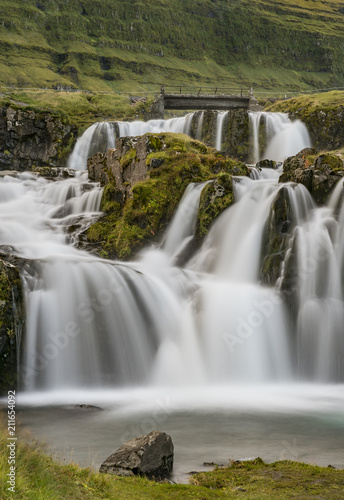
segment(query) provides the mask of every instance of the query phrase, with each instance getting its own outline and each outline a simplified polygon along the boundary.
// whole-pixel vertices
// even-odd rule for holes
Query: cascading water
[[[334,201],[338,191],[343,192],[342,180],[339,185],[329,201],[329,206],[315,209],[310,214],[305,223],[297,227],[294,235],[297,257],[298,312],[296,322],[298,362],[298,368],[300,376],[308,380],[329,381],[338,381],[344,379],[344,365],[343,361],[344,347],[343,325],[344,321],[343,286],[342,260],[343,252],[343,202],[337,218]]]
[[[228,113],[229,112],[218,112],[217,118],[216,137],[216,142],[215,146],[218,151],[220,151],[222,147],[223,126],[225,118]]]
[[[341,197],[338,188],[328,208],[316,209],[304,187],[285,184],[294,218],[293,232],[290,236],[290,252],[296,240],[299,285],[295,336],[280,289],[260,285],[261,250],[267,218],[279,190],[278,171],[257,168],[253,173],[254,179],[238,178],[234,182],[236,203],[219,217],[198,253],[184,269],[174,267],[173,260],[192,237],[195,230],[199,200],[203,185],[190,185],[181,202],[161,248],[146,250],[138,261],[129,263],[109,262],[80,251],[69,244],[63,229],[70,217],[91,215],[99,210],[101,193],[99,186],[88,183],[86,172],[79,172],[72,178],[52,183],[29,174],[20,174],[17,178],[5,177],[0,181],[0,189],[3,194],[0,210],[1,223],[0,244],[13,246],[18,255],[34,261],[34,271],[24,277],[26,285],[27,328],[24,360],[28,390],[75,387],[198,383],[251,382],[296,379],[294,352],[297,352],[298,376],[321,380],[343,380],[344,374],[339,362],[332,361],[343,348],[343,338],[340,328],[343,317],[341,282],[344,208],[336,219]],[[309,262],[312,250],[319,257],[311,274],[303,273],[301,263]],[[185,120],[176,119],[172,127],[186,127]],[[324,336],[325,322],[329,322],[331,332]],[[218,118],[219,132],[224,118],[223,114]],[[327,259],[319,258],[323,250]],[[283,265],[279,284],[283,280]],[[161,122],[154,124],[159,129]]]
[[[87,167],[87,158],[92,155],[98,152],[106,152],[108,148],[115,148],[115,137],[113,125],[107,122],[100,122],[94,124],[87,129],[82,136],[78,139],[73,151],[68,161],[68,167],[72,169],[81,170],[85,170]]]
[[[68,162],[68,167],[72,169],[85,170],[87,167],[87,158],[97,152],[106,152],[107,149],[115,147],[116,127],[118,137],[137,136],[143,135],[146,133],[159,133],[164,132],[183,133],[189,136],[194,113],[185,116],[166,120],[162,119],[158,120],[125,122],[102,122],[94,124],[88,128],[78,140]]]
[[[229,211],[225,216],[232,220],[224,224],[231,227],[225,237],[236,231],[238,218],[254,207],[246,207],[247,199],[252,199],[256,209],[264,199],[264,208],[256,211],[256,219],[246,221],[249,226],[241,229],[242,241],[238,240],[238,253],[230,256],[231,266],[226,262],[227,242],[222,240],[216,268],[212,273],[203,266],[194,265],[182,272],[171,266],[169,257],[175,255],[194,232],[199,198],[203,185],[190,185],[167,234],[164,246],[161,250],[146,251],[139,262],[125,265],[103,261],[66,245],[54,234],[51,243],[50,254],[40,258],[36,266],[37,280],[27,279],[27,339],[25,363],[27,390],[72,387],[164,383],[168,384],[244,380],[266,380],[290,376],[287,333],[282,327],[273,335],[279,323],[283,324],[283,308],[276,294],[255,284],[259,266],[259,240],[252,246],[256,236],[261,236],[270,201],[277,188],[274,182],[258,181],[254,184],[256,195],[251,192],[253,181],[243,180],[237,189],[244,192],[234,208],[244,213]],[[275,305],[274,314],[255,331],[251,342],[243,342],[238,355],[232,358],[231,350],[225,350],[230,338],[227,333],[238,329],[239,340],[252,307],[259,303],[263,307],[271,299]],[[202,314],[197,318],[194,312],[199,301],[204,304]],[[251,262],[249,272],[240,259]],[[203,249],[196,261],[203,260]],[[218,229],[222,234],[223,227],[220,220]],[[261,346],[257,355],[257,345]],[[57,183],[53,188],[60,189]]]
[[[79,138],[68,162],[68,167],[72,169],[85,170],[87,167],[87,158],[97,152],[104,152],[109,148],[115,148],[115,137],[134,137],[143,135],[147,133],[160,133],[164,132],[181,133],[191,136],[194,120],[196,124],[195,139],[202,140],[204,112],[188,113],[186,116],[168,119],[162,119],[150,120],[146,122],[142,121],[124,122],[102,122],[94,124],[85,131],[83,135]],[[222,144],[223,130],[224,120],[229,112],[218,111],[216,120],[215,141],[214,146],[217,150],[221,150]]]
[[[286,113],[252,112],[251,110],[249,113],[250,124],[252,131],[253,157],[253,163],[257,163],[259,160],[267,158],[276,161],[283,161],[286,157],[294,155],[304,148],[312,146],[306,126],[299,120],[291,121]],[[260,140],[260,127],[262,127],[262,123],[264,123],[265,142],[266,146],[264,152],[261,151]]]
[[[53,405],[52,409],[42,407],[21,411],[21,420],[37,438],[47,441],[57,455],[71,455],[81,465],[98,467],[104,458],[126,440],[159,428],[172,435],[178,452],[173,480],[180,481],[186,470],[198,470],[204,459],[227,460],[229,448],[233,459],[259,455],[268,460],[297,459],[307,462],[343,467],[341,442],[343,407],[342,385],[331,386],[323,382],[344,382],[343,357],[344,192],[342,182],[337,186],[327,207],[317,208],[305,187],[293,184],[278,184],[279,171],[251,167],[251,178],[233,178],[236,202],[218,218],[197,254],[181,269],[174,264],[179,253],[193,236],[202,184],[191,184],[181,201],[161,247],[146,249],[137,261],[124,263],[103,260],[70,245],[75,241],[68,232],[81,220],[87,224],[99,215],[101,188],[88,181],[86,171],[76,171],[75,177],[51,182],[29,173],[0,177],[0,243],[26,261],[22,276],[25,284],[27,323],[22,367],[26,386],[17,396],[22,407]],[[276,286],[263,286],[259,280],[267,234],[267,221],[273,219],[272,208],[282,189],[286,192],[291,216],[285,257]],[[283,295],[284,283],[290,279],[292,261],[293,307],[289,309],[290,298]],[[96,404],[108,410],[103,412],[85,411],[85,403]]]
[[[193,237],[196,227],[198,208],[202,189],[207,183],[196,184],[191,183],[188,187],[180,204],[165,239],[163,247],[164,251],[172,257],[178,255],[187,242]]]

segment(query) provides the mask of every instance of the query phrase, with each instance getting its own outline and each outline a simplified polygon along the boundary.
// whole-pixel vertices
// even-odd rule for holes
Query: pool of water
[[[171,435],[175,449],[173,481],[187,482],[189,472],[209,469],[203,462],[224,464],[233,459],[260,457],[267,462],[288,459],[326,466],[330,464],[338,468],[344,468],[344,385],[298,385],[290,386],[272,385],[268,386],[232,386],[174,389],[137,389],[93,392],[81,391],[22,394],[18,396],[18,417],[23,429],[28,429],[33,437],[47,444],[47,450],[63,462],[74,461],[83,466],[90,466],[97,470],[102,462],[126,440],[158,429]],[[77,405],[94,405],[88,407]]]

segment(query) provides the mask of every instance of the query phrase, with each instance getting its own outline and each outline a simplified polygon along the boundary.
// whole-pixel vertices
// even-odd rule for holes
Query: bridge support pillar
[[[156,97],[153,103],[150,108],[149,115],[149,119],[164,119],[164,113],[165,109],[164,102],[164,96],[165,95],[161,94],[157,97]]]

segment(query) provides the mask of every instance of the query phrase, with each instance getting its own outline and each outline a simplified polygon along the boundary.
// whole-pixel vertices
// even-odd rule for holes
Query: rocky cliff
[[[0,109],[0,170],[30,170],[35,167],[55,166],[60,167],[65,165],[66,157],[76,139],[77,132],[76,128],[62,121],[61,117],[57,116],[50,112],[45,112],[35,111],[31,109],[19,108],[12,106],[5,106]]]
[[[19,381],[17,376],[20,359],[20,348],[22,341],[22,333],[24,329],[25,317],[23,297],[23,292],[19,269],[12,263],[7,260],[9,257],[1,253],[0,258],[0,395],[7,395],[7,391],[17,389]],[[16,260],[14,257],[8,260]]]

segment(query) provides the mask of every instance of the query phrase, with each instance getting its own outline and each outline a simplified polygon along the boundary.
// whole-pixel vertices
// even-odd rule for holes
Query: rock
[[[159,168],[164,162],[165,161],[161,158],[152,158],[150,162],[150,166],[152,169],[157,168]]]
[[[73,178],[75,175],[75,170],[67,168],[62,168],[47,166],[43,167],[33,167],[32,170],[34,172],[40,176],[45,177],[45,178],[50,180],[57,179]]]
[[[103,186],[108,183],[109,179],[107,172],[107,153],[98,152],[88,158],[87,163],[88,177],[91,182],[100,182],[101,186]]]
[[[153,119],[163,119],[164,117],[164,98],[163,96],[159,94],[159,95],[154,101],[150,107],[146,113],[145,111],[144,117],[145,121],[147,121]]]
[[[107,153],[98,153],[88,158],[87,165],[90,180],[96,182],[100,182],[102,186],[106,185],[110,179],[114,180],[116,188],[112,199],[119,203],[124,203],[127,198],[131,197],[132,189],[134,185],[148,178],[148,171],[152,168],[157,168],[164,162],[156,158],[147,161],[148,155],[154,151],[154,137],[149,135],[137,137],[124,137],[116,139],[116,149],[108,149]]]
[[[103,410],[102,408],[94,405],[86,404],[77,404],[76,403],[75,408],[79,408],[89,410]]]
[[[232,158],[236,158],[247,163],[249,162],[250,152],[250,134],[249,115],[247,110],[241,109],[234,110],[230,110],[225,117],[223,124],[222,147],[223,150],[226,155]]]
[[[20,261],[21,259],[1,253],[0,260],[0,395],[6,395],[9,390],[16,390],[18,387],[18,362],[20,349],[22,341],[22,334],[25,320],[23,292],[19,269],[15,264],[21,265]],[[3,246],[2,251],[6,249]]]
[[[212,148],[181,134],[162,133],[160,134],[147,134],[141,137],[124,137],[117,140],[115,149],[109,149],[106,156],[96,154],[88,161],[89,175],[93,181],[99,182],[107,176],[109,180],[105,185],[101,202],[101,209],[104,213],[103,217],[90,227],[86,235],[89,242],[100,247],[101,256],[116,259],[127,260],[134,257],[147,244],[161,244],[166,230],[177,208],[178,203],[190,182],[214,181],[207,188],[206,196],[202,197],[195,237],[185,250],[178,265],[183,265],[197,249],[214,219],[233,202],[232,175],[248,175],[249,171],[245,164],[240,161],[227,158]]]
[[[248,163],[250,150],[250,137],[249,118],[248,111],[243,109],[237,109],[228,111],[224,118],[222,130],[222,140],[221,149],[228,157],[235,158]],[[200,140],[210,147],[215,147],[218,113],[217,111],[207,110],[205,111],[196,111],[193,116],[190,128],[190,134],[192,138]]]
[[[261,271],[262,281],[268,285],[275,285],[280,275],[282,262],[284,261],[287,248],[289,232],[294,222],[287,188],[283,186],[278,192],[275,199],[271,205],[269,216],[265,228],[262,247],[265,255]]]
[[[277,167],[277,162],[272,160],[266,159],[264,159],[260,161],[256,164],[257,169],[258,168],[263,168],[276,169]]]
[[[326,109],[321,109],[321,107],[314,109],[307,109],[307,106],[301,106],[295,111],[289,113],[289,117],[293,120],[298,119],[302,120],[306,125],[309,132],[312,143],[318,150],[336,150],[342,148],[344,145],[344,106],[342,105],[341,105]]]
[[[76,127],[64,122],[62,118],[47,112],[30,110],[28,107],[22,108],[12,105],[8,105],[0,108],[0,170],[30,170],[33,166],[38,167],[44,167],[48,166],[59,167],[63,167],[66,159],[76,139],[77,131]]]
[[[125,442],[117,451],[109,456],[101,465],[99,472],[123,476],[143,475],[152,478],[156,478],[161,479],[166,477],[171,473],[173,466],[174,449],[171,437],[164,432],[154,431],[149,434],[138,437]]]
[[[327,153],[317,154],[316,150],[307,147],[296,155],[285,160],[283,166],[283,174],[279,177],[279,182],[294,182],[303,184],[309,191],[317,203],[321,205],[326,203],[331,193],[335,186],[344,175],[344,162],[339,156],[333,153]]]

